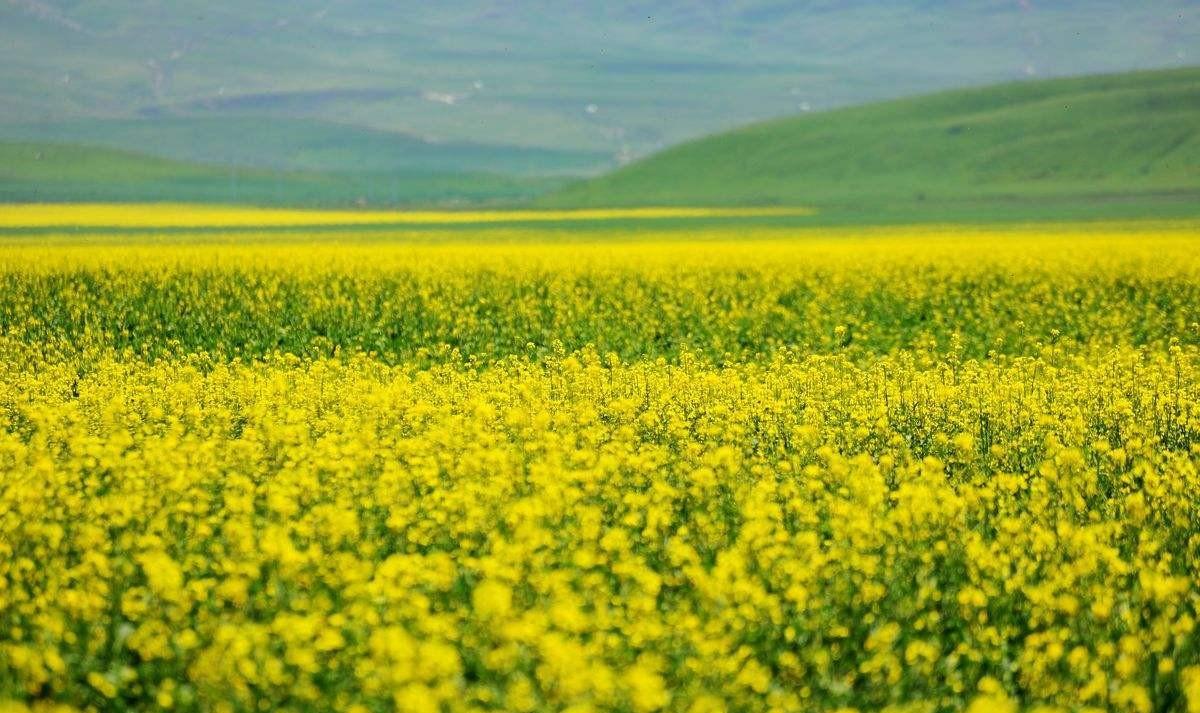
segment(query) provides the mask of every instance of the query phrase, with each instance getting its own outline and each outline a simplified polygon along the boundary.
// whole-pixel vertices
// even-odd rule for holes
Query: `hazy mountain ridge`
[[[553,177],[524,177],[475,172],[388,171],[321,172],[238,167],[172,160],[116,149],[53,143],[0,142],[0,202],[120,202],[124,203],[175,202],[307,207],[444,206],[507,204],[526,201],[563,184],[566,179]]]
[[[87,3],[80,0],[9,0],[0,6],[0,121],[22,122],[100,117],[257,115],[325,120],[434,139],[605,152],[614,162],[748,121],[939,89],[1015,78],[1187,64],[1200,44],[1200,6],[1183,0],[1027,2],[991,0],[966,4],[925,0],[777,2],[769,0],[599,4],[477,0],[444,5],[357,0],[335,3],[300,0],[283,6],[263,0]]]
[[[239,115],[195,117],[160,116],[153,119],[87,119],[56,122],[0,124],[0,136],[10,141],[70,144],[132,151],[174,160],[231,167],[251,167],[291,171],[376,172],[488,172],[518,176],[592,174],[610,165],[605,153],[541,148],[528,148],[462,141],[437,142],[403,134],[312,119],[271,118]]]

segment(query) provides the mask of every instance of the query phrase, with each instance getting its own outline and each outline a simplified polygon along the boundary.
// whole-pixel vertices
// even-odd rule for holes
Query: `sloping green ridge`
[[[592,175],[611,165],[609,157],[602,153],[466,142],[432,142],[414,136],[316,120],[275,117],[212,116],[208,117],[167,117],[132,119],[85,119],[29,123],[0,123],[0,141],[81,145],[115,149],[192,163],[290,171],[373,173],[419,172],[446,173],[490,173],[515,176]]]
[[[210,165],[160,158],[123,150],[65,144],[0,142],[0,202],[77,202],[81,201],[154,202],[167,201],[289,206],[426,205],[505,203],[525,200],[562,184],[562,179],[519,178],[482,173],[375,172],[330,172],[282,171]]]
[[[1200,215],[1200,68],[1006,84],[987,88],[949,92],[767,122],[680,145],[604,176],[573,184],[539,202],[555,206],[718,205],[805,205],[817,207],[829,217],[851,219],[874,215],[917,218],[973,216],[1075,217],[1081,215]]]

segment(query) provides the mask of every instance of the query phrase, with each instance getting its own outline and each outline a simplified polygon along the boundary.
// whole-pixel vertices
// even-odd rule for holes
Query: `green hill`
[[[47,143],[0,143],[0,202],[59,202],[82,201],[150,202],[173,201],[292,206],[411,205],[438,205],[504,203],[526,200],[562,184],[562,178],[516,178],[485,173],[371,172],[285,171],[209,165],[161,158],[115,149]]]
[[[421,172],[446,173],[492,173],[517,176],[558,175],[593,175],[612,165],[609,155],[597,152],[535,148],[461,141],[431,141],[400,133],[312,119],[210,116],[202,117],[164,117],[133,119],[80,119],[52,122],[0,123],[0,142],[49,143],[112,148],[187,162],[293,171],[373,173]]]
[[[575,183],[539,201],[554,206],[716,205],[805,205],[819,208],[828,220],[1026,217],[1143,216],[1200,215],[1200,68],[1005,84],[982,89],[954,91],[762,123],[678,146],[599,178]]]
[[[1200,11],[1195,0],[980,0],[972,3],[949,0],[664,0],[655,3],[464,0],[452,3],[370,0],[158,0],[8,0],[0,4],[0,122],[35,123],[82,119],[192,118],[317,119],[445,141],[595,151],[610,156],[639,156],[688,139],[771,117],[1015,79],[1182,66],[1195,62],[1200,41]],[[89,143],[56,136],[54,142]]]

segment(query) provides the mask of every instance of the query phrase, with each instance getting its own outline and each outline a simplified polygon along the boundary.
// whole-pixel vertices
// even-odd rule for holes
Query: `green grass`
[[[158,158],[127,151],[83,146],[37,143],[0,143],[0,202],[198,202],[260,205],[311,206],[389,205],[393,206],[507,203],[524,200],[563,184],[559,178],[518,178],[485,173],[353,172],[282,171],[209,165]]]
[[[0,121],[13,122],[150,116],[240,118],[271,124],[276,119],[312,118],[442,140],[640,154],[765,118],[841,106],[1026,77],[1027,71],[1054,77],[1194,63],[1200,40],[1200,9],[1193,0],[1059,0],[1055,2],[908,0],[785,2],[778,0],[666,0],[647,8],[638,3],[506,3],[472,0],[420,8],[374,0],[272,2],[268,0],[179,0],[169,3],[19,0],[0,4]]]
[[[69,144],[112,148],[182,161],[277,170],[356,173],[430,172],[435,173],[492,173],[517,176],[573,175],[593,174],[611,165],[610,156],[599,152],[543,149],[459,141],[435,142],[404,134],[318,120],[227,116],[223,117],[166,117],[135,119],[84,119],[50,122],[0,124],[0,141]]]
[[[1018,83],[944,93],[762,123],[681,145],[602,177],[571,185],[539,202],[547,206],[726,205],[808,205],[820,209],[826,222],[1032,218],[1133,217],[1180,217],[1200,214],[1200,68]]]
[[[82,142],[144,147],[173,156],[171,160],[126,150],[35,142],[0,143],[0,201],[183,201],[275,205],[534,205],[546,207],[677,205],[803,205],[818,209],[816,218],[757,220],[767,225],[1200,217],[1200,68],[1029,82],[943,93],[762,123],[682,145],[604,176],[569,184],[564,177],[534,177],[526,174],[565,169],[588,154],[546,151],[536,155],[502,147],[467,144],[439,146],[396,135],[310,121],[281,120],[274,134],[269,123],[237,119],[76,122],[41,130],[25,127],[31,137],[65,132]],[[230,144],[227,133],[240,125],[245,141]]]

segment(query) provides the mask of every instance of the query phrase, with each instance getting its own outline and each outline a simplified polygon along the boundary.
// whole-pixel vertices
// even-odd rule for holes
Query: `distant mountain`
[[[180,202],[309,207],[396,206],[447,206],[503,204],[526,201],[564,184],[564,178],[520,177],[471,172],[394,171],[384,172],[354,171],[340,172],[290,171],[215,165],[159,158],[134,152],[87,146],[41,143],[0,143],[0,202]]]
[[[212,165],[297,171],[372,172],[486,172],[518,176],[578,175],[596,172],[612,165],[607,154],[596,151],[527,147],[460,141],[430,141],[405,134],[317,120],[235,115],[145,119],[81,119],[53,122],[0,124],[0,138],[10,141],[63,143],[120,149],[166,158]]]
[[[981,89],[960,90],[761,123],[680,145],[607,175],[571,185],[541,201],[552,206],[723,205],[800,205],[817,207],[826,220],[1021,217],[1200,215],[1200,68],[1005,84]]]
[[[435,164],[451,170],[463,144],[598,153],[610,166],[697,136],[758,120],[947,88],[1014,79],[1184,65],[1200,61],[1200,6],[1193,0],[976,0],[970,3],[939,0],[669,0],[654,3],[481,0],[441,3],[387,0],[138,0],[0,0],[0,121],[11,126],[50,122],[62,133],[42,133],[37,140],[97,139],[104,145],[126,148],[127,124],[87,127],[80,122],[145,120],[139,131],[160,120],[244,120],[203,129],[217,145],[235,146],[249,120],[315,120],[432,142]],[[247,160],[260,165],[332,168],[352,159],[338,148],[322,153],[284,143],[263,151],[243,139]],[[553,170],[597,171],[595,161],[552,160]],[[355,155],[365,161],[380,160],[373,140],[356,143]],[[173,138],[146,150],[183,159]],[[36,138],[21,132],[0,138]]]

